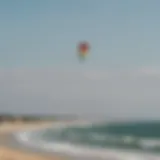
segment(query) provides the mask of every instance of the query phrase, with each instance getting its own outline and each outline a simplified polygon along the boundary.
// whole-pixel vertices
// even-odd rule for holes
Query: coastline
[[[160,158],[158,155],[153,155],[145,153],[145,154],[140,153],[128,152],[120,150],[113,150],[108,148],[107,150],[101,152],[94,150],[91,151],[87,150],[82,151],[85,152],[89,152],[86,154],[90,154],[92,151],[92,156],[84,155],[86,156],[80,155],[70,155],[66,152],[60,153],[47,151],[38,147],[34,147],[26,145],[21,141],[18,140],[15,135],[36,130],[42,130],[48,128],[60,126],[79,125],[83,124],[82,125],[86,124],[86,122],[78,121],[71,122],[61,121],[52,121],[48,122],[35,122],[25,123],[25,122],[17,124],[5,123],[2,125],[0,125],[0,160],[23,160],[21,159],[28,160],[64,160],[68,159],[75,160],[80,160],[84,159],[88,160],[109,159],[113,159],[115,160],[135,158],[135,159],[144,160],[144,159],[148,160],[150,159],[159,160]],[[78,152],[74,150],[74,148],[73,147],[74,152]]]
[[[31,148],[19,143],[16,140],[13,136],[13,134],[17,132],[34,130],[43,129],[50,127],[58,122],[53,122],[49,121],[51,122],[36,122],[13,124],[9,123],[5,123],[0,125],[0,160],[22,160],[20,159],[29,160],[61,160],[65,158],[59,155],[50,154],[42,151]]]

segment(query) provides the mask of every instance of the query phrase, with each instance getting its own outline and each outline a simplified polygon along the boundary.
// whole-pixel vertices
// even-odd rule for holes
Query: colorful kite
[[[78,46],[78,55],[80,60],[85,60],[85,59],[87,56],[89,52],[89,50],[90,48],[88,43],[86,42],[81,42]]]

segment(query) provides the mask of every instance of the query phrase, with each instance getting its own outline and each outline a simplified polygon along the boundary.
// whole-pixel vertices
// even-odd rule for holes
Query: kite
[[[89,50],[90,48],[88,43],[86,42],[81,42],[78,46],[78,56],[80,60],[85,60],[88,54],[89,54]]]

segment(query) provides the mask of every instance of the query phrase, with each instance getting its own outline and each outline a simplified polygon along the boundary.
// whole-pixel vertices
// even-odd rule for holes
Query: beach
[[[154,139],[147,140],[142,138],[134,140],[130,138],[126,140],[126,136],[120,138],[118,137],[109,137],[109,128],[108,124],[104,124],[99,126],[90,125],[90,123],[83,122],[78,121],[70,122],[63,121],[51,122],[44,122],[39,122],[5,123],[0,125],[0,160],[22,160],[20,159],[29,160],[64,160],[69,159],[80,160],[84,159],[89,160],[96,160],[100,159],[109,160],[127,160],[131,159],[138,160],[159,160],[160,156],[158,152],[154,152],[152,148],[158,147],[158,139],[155,144]],[[118,131],[124,129],[122,125],[119,129],[116,125],[116,132],[118,135]],[[152,127],[153,129],[153,124],[147,123],[148,128]],[[134,133],[133,127],[130,128],[133,135]],[[157,129],[155,135],[152,132],[152,136],[157,136]],[[103,145],[103,148],[99,148],[98,145]],[[141,128],[146,125],[142,123]],[[111,143],[116,145],[110,147]],[[107,127],[108,132],[104,130]],[[122,141],[122,138],[125,138],[125,141]],[[110,130],[111,129],[115,128],[111,126]],[[87,148],[86,144],[89,144]],[[125,147],[127,145],[128,149]],[[149,131],[146,133],[149,134]],[[145,148],[147,149],[145,152]]]
[[[53,126],[53,122],[31,122],[29,123],[19,123],[15,124],[7,123],[1,124],[0,129],[0,160],[38,160],[58,160],[62,159],[62,157],[54,155],[40,153],[40,151],[38,152],[34,152],[34,150],[30,151],[26,148],[28,147],[21,147],[17,145],[17,147],[16,148],[16,144],[13,145],[12,138],[11,139],[9,138],[12,133],[22,131],[36,130],[46,128],[51,126],[52,124]],[[13,142],[15,143],[17,142]]]

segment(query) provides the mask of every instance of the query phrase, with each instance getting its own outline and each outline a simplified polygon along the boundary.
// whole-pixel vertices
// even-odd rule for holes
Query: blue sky
[[[0,0],[0,96],[0,111],[22,112],[61,113],[74,113],[82,115],[86,114],[99,115],[99,117],[115,118],[134,118],[159,118],[160,94],[160,69],[159,65],[160,59],[160,8],[160,0],[73,0]],[[76,45],[83,40],[88,41],[91,46],[90,56],[82,65],[77,58]]]
[[[90,56],[85,65],[92,68],[125,68],[130,67],[132,68],[144,66],[155,66],[159,65],[160,52],[159,42],[160,34],[159,30],[160,26],[160,12],[159,8],[160,4],[159,0],[136,0],[132,1],[124,0],[115,0],[111,1],[107,0],[66,0],[16,0],[1,0],[0,3],[0,45],[0,63],[1,67],[44,67],[48,66],[55,67],[81,67],[77,61],[76,52],[76,46],[79,41],[85,40],[89,42],[91,46]]]

